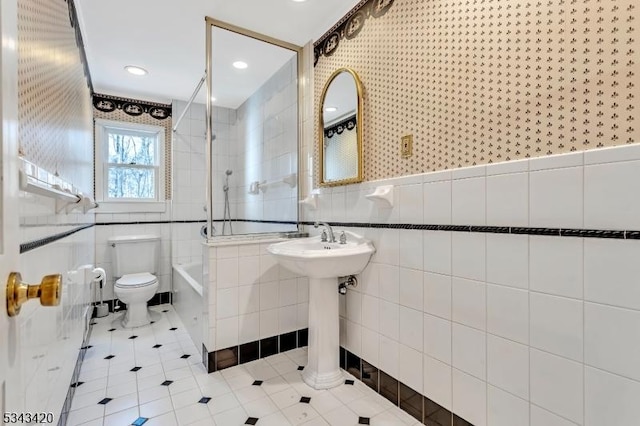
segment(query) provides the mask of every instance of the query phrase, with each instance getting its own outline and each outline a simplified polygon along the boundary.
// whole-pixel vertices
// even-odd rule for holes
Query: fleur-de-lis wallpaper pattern
[[[317,116],[322,87],[333,71],[340,67],[352,67],[360,76],[364,86],[364,167],[365,181],[397,176],[640,142],[639,104],[640,88],[640,35],[638,31],[640,7],[635,0],[396,0],[383,16],[367,19],[354,38],[343,37],[329,56],[316,54],[315,81],[315,111]],[[414,134],[414,155],[406,160],[400,156],[400,138],[408,134]]]

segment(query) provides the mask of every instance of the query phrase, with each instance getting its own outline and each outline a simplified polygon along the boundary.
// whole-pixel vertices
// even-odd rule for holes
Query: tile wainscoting
[[[640,256],[640,199],[633,196],[640,188],[640,144],[438,172],[319,190],[317,211],[305,212],[304,223],[323,220],[364,235],[373,241],[377,251],[354,287],[341,300],[341,345],[357,358],[457,416],[477,426],[511,424],[530,426],[607,424],[630,425],[640,416],[640,409],[632,401],[640,400],[640,372],[635,361],[640,355],[640,345],[635,337],[640,326],[640,295],[636,281],[640,268],[636,259]],[[394,208],[379,209],[365,198],[377,185],[395,185]]]

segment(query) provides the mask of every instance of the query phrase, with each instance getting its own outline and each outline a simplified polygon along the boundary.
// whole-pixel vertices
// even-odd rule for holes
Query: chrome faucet
[[[328,223],[322,222],[318,222],[316,221],[314,225],[315,228],[318,228],[319,226],[323,226],[325,227],[327,232],[328,232],[328,242],[336,242],[336,239],[334,235],[333,231],[331,227]]]

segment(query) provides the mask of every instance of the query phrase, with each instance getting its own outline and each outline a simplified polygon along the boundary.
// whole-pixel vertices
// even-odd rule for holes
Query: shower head
[[[227,176],[230,176],[232,174],[232,170],[228,169],[227,169],[225,173],[226,173]]]

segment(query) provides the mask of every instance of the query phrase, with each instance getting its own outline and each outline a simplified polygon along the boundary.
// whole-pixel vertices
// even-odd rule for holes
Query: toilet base
[[[134,303],[127,305],[127,310],[125,314],[122,319],[122,326],[125,328],[133,328],[145,326],[150,324],[152,320],[151,316],[148,309],[146,302],[140,303]]]

